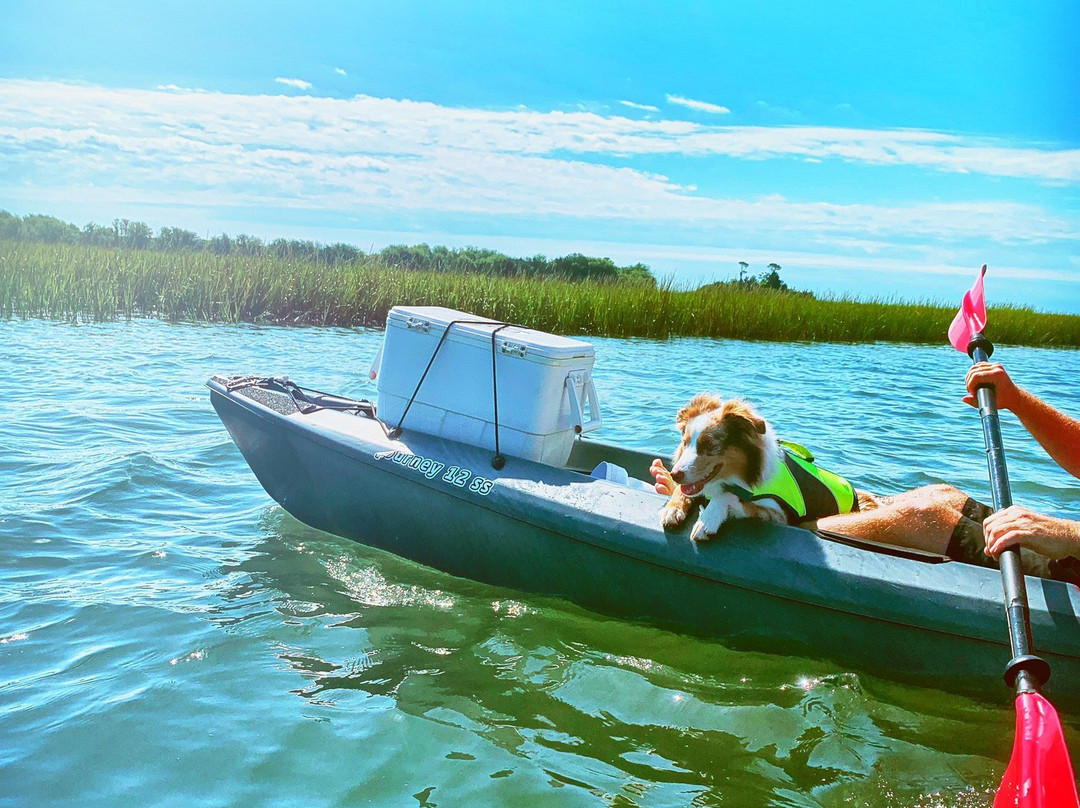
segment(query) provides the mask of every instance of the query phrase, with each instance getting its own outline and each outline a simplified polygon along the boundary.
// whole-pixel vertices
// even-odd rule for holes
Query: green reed
[[[334,267],[296,260],[33,244],[0,241],[0,316],[99,320],[151,316],[173,321],[247,322],[349,326],[381,326],[393,305],[441,305],[557,333],[629,337],[707,336],[780,341],[891,342],[942,343],[956,308],[952,305],[816,298],[784,292],[723,286],[684,292],[668,282],[652,287],[517,277],[506,278],[469,274],[419,272],[386,267],[373,257]],[[1080,317],[1040,313],[1027,308],[999,307],[991,312],[993,339],[1000,343],[1080,347]]]

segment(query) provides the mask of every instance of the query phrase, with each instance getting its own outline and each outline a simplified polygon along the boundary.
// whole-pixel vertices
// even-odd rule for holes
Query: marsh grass
[[[0,246],[0,316],[99,320],[151,316],[173,321],[247,322],[347,326],[381,326],[392,305],[441,305],[556,333],[629,337],[701,336],[786,341],[942,343],[956,307],[936,304],[815,298],[765,289],[742,289],[725,286],[683,292],[668,282],[652,287],[528,278],[503,278],[471,274],[433,273],[387,268],[371,257],[335,267],[281,259],[125,250],[1,241]],[[997,307],[990,313],[995,343],[1080,347],[1080,317],[1040,313],[1027,308]]]

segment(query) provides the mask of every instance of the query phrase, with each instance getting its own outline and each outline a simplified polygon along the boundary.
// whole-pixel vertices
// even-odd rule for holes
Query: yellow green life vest
[[[738,486],[730,485],[724,487],[744,501],[752,501],[767,498],[775,499],[785,512],[790,523],[795,524],[828,516],[858,510],[858,504],[853,485],[847,480],[816,465],[812,454],[804,447],[797,444],[781,441],[784,457],[776,472],[772,476],[749,491]]]

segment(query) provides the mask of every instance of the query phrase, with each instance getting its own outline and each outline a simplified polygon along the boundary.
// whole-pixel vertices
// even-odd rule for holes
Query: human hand
[[[979,362],[971,366],[966,375],[965,384],[969,393],[962,401],[976,408],[978,405],[976,391],[979,386],[990,385],[996,389],[996,400],[999,408],[1011,410],[1020,400],[1020,391],[1000,363]]]
[[[676,488],[668,470],[660,459],[657,458],[652,461],[650,468],[650,472],[655,479],[654,487],[657,493],[667,496],[671,496]]]
[[[1023,507],[1014,505],[990,515],[983,523],[986,544],[985,553],[996,558],[1005,549],[1016,546],[1025,547],[1051,559],[1060,559],[1070,556],[1080,556],[1080,523],[1037,513]]]

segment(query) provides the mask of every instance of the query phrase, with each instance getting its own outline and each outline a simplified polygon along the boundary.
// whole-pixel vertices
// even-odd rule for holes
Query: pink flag
[[[976,332],[980,332],[985,328],[987,320],[984,295],[983,280],[986,270],[985,263],[981,269],[978,277],[971,289],[965,293],[961,307],[951,324],[948,331],[949,340],[956,349],[966,353],[971,336]]]

